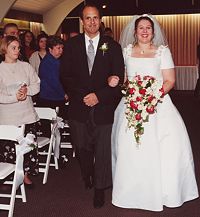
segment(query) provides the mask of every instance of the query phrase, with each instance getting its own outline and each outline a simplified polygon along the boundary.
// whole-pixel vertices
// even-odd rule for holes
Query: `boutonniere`
[[[99,49],[103,51],[103,56],[104,54],[104,52],[105,54],[108,49],[108,43],[103,43],[103,44]]]

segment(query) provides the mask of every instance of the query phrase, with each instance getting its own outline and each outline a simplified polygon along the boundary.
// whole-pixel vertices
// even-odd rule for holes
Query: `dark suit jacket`
[[[83,33],[77,36],[72,38],[67,42],[65,46],[64,53],[61,60],[61,81],[65,90],[69,97],[70,104],[69,105],[69,118],[75,120],[82,122],[86,122],[88,118],[91,108],[85,105],[83,101],[84,96],[88,94],[93,92],[97,95],[99,102],[94,109],[94,120],[96,124],[108,124],[113,123],[114,111],[121,97],[121,93],[120,86],[113,88],[108,86],[107,80],[109,76],[114,75],[118,75],[120,78],[120,83],[123,84],[124,74],[124,62],[121,47],[117,42],[109,38],[104,36],[100,37],[98,46],[91,75],[89,73],[85,43],[85,38]],[[108,43],[108,50],[103,53],[103,51],[99,49],[104,43]]]

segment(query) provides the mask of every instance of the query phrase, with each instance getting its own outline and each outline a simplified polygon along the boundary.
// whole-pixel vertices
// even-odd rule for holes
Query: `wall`
[[[172,52],[173,57],[176,65],[195,65],[198,63],[197,56],[197,46],[200,42],[199,40],[200,36],[200,14],[182,14],[180,15],[157,15],[156,17],[163,28],[168,40],[169,46]],[[106,27],[111,27],[114,33],[114,37],[117,42],[120,38],[120,34],[126,24],[131,20],[133,16],[107,16],[102,19]]]

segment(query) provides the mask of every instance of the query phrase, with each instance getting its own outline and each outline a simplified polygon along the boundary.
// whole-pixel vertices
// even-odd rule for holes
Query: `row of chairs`
[[[39,172],[43,173],[43,184],[46,184],[47,182],[49,167],[52,166],[56,169],[58,169],[58,160],[54,154],[55,147],[56,143],[55,133],[57,125],[57,118],[58,108],[56,109],[47,108],[35,107],[37,113],[40,119],[50,120],[51,124],[51,133],[50,138],[43,136],[38,136],[37,141],[38,145],[39,155],[45,157],[44,163],[40,162],[39,165]],[[17,177],[19,175],[16,169],[18,161],[18,157],[16,154],[16,163],[15,165],[8,163],[0,163],[0,180],[2,180],[3,184],[11,184],[12,187],[11,194],[0,194],[0,198],[3,197],[10,197],[10,204],[0,204],[0,210],[8,210],[8,217],[12,217],[14,208],[15,198],[22,198],[22,202],[26,202],[26,197],[24,183],[20,183],[21,194],[15,195],[18,187],[16,183]],[[6,125],[0,125],[0,139],[15,141],[16,142],[18,137],[24,135],[24,126],[19,127]],[[72,148],[71,142],[61,142],[60,148]],[[13,181],[6,181],[6,177],[10,176],[14,171],[14,176]],[[47,151],[41,151],[45,147],[47,147]],[[70,127],[66,124],[65,122],[65,127]],[[66,132],[63,133],[65,136]],[[69,136],[69,131],[67,133]],[[73,154],[74,157],[74,151]]]

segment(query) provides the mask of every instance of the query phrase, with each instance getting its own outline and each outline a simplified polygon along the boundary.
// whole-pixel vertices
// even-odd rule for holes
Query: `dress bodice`
[[[142,75],[140,76],[149,75],[161,80],[163,79],[162,73],[162,69],[165,69],[174,68],[174,64],[171,55],[169,48],[165,46],[161,46],[156,50],[155,55],[154,57],[150,58],[140,58],[134,57],[130,54],[132,54],[132,45],[128,45],[124,50],[124,56],[126,68],[127,75],[129,79],[130,79],[136,75]]]

